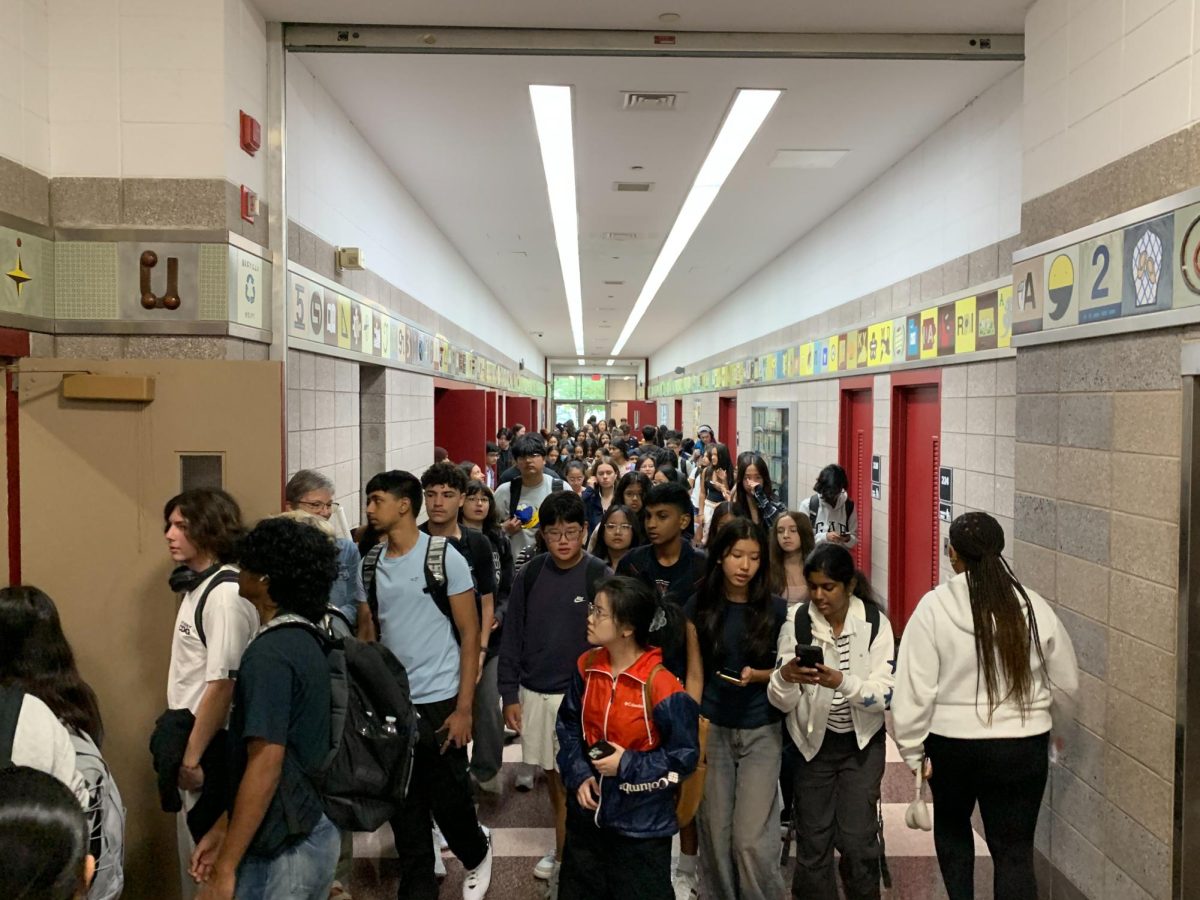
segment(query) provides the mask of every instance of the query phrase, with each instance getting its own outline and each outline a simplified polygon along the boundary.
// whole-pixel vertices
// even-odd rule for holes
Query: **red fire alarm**
[[[254,156],[261,146],[261,127],[258,121],[244,111],[239,109],[240,132],[240,147],[250,155]]]
[[[241,205],[241,218],[249,223],[253,224],[257,215],[259,210],[257,194],[246,186],[242,185],[240,189]]]

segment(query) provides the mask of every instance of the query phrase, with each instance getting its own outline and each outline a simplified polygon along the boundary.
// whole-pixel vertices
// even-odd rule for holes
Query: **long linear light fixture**
[[[572,92],[571,86],[533,84],[529,89],[545,175],[553,225],[576,354],[583,357],[584,345],[576,183],[573,138]]]
[[[783,92],[775,89],[739,89],[736,94],[728,113],[667,237],[610,355],[616,358],[628,341],[722,187],[728,176]],[[614,359],[609,359],[607,365],[613,365]]]

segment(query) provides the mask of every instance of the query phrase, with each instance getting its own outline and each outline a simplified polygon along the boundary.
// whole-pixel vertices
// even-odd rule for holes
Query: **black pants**
[[[567,831],[559,882],[558,900],[675,900],[671,877],[671,837],[645,838],[631,838],[596,826],[590,814],[580,811],[572,802],[568,814]]]
[[[925,751],[933,766],[930,784],[933,798],[935,847],[949,900],[973,900],[975,852],[971,816],[978,801],[986,839],[994,864],[994,896],[1006,900],[1036,900],[1037,892],[1033,861],[1034,834],[1048,774],[1048,734],[1016,739],[952,739],[930,734],[925,743]]]
[[[833,860],[835,844],[841,855],[840,872],[847,900],[878,900],[880,893],[878,814],[881,784],[885,766],[885,736],[882,727],[861,751],[854,732],[843,734],[826,731],[821,748],[811,761],[798,760],[794,785],[797,858],[792,887],[793,896],[799,900],[839,900]]]
[[[795,774],[797,765],[804,760],[802,755],[789,734],[785,720],[782,724],[783,737],[780,779],[780,785],[783,799],[782,810],[782,818],[787,821],[791,821],[793,817]]]
[[[406,802],[391,822],[400,866],[398,900],[437,900],[439,887],[435,874],[430,818],[436,821],[451,850],[467,869],[475,868],[485,857],[488,845],[477,819],[469,782],[467,752],[465,748],[451,747],[442,755],[435,741],[434,733],[455,709],[456,698],[429,704],[417,704],[420,717],[420,739],[415,751],[413,770]]]

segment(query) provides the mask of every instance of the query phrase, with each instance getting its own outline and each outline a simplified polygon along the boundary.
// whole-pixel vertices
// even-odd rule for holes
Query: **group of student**
[[[786,892],[780,860],[780,821],[793,825],[798,846],[791,895],[819,899],[880,897],[879,801],[885,762],[884,712],[891,707],[896,741],[907,764],[930,780],[939,861],[950,900],[973,897],[972,810],[979,804],[995,867],[996,897],[1034,898],[1033,835],[1046,776],[1052,701],[1074,693],[1077,678],[1071,641],[1048,604],[1017,580],[1003,557],[1004,531],[984,512],[961,515],[950,527],[950,558],[957,575],[922,598],[897,649],[890,621],[851,556],[858,529],[844,471],[828,465],[799,511],[778,504],[762,457],[731,454],[703,427],[691,459],[647,431],[636,455],[654,459],[654,473],[627,469],[624,431],[562,432],[572,455],[583,434],[604,433],[580,490],[546,470],[548,447],[542,435],[521,434],[503,446],[516,472],[492,484],[474,463],[437,462],[422,474],[379,472],[365,485],[367,525],[356,542],[333,531],[334,486],[317,472],[300,471],[286,485],[287,512],[246,529],[234,498],[219,490],[190,490],[166,502],[162,516],[178,596],[165,710],[150,741],[164,810],[176,812],[184,897],[319,900],[350,897],[351,834],[331,820],[318,775],[331,750],[330,643],[314,632],[381,645],[399,662],[417,718],[407,794],[391,815],[401,898],[435,899],[443,842],[464,866],[463,898],[484,898],[491,882],[493,841],[477,817],[475,791],[499,792],[505,726],[520,734],[524,762],[544,774],[555,821],[555,845],[534,871],[560,900],[710,898],[779,900]],[[5,760],[5,717],[0,709],[0,777],[0,896],[100,897],[92,871],[119,868],[119,848],[101,846],[96,786],[79,774],[80,739],[99,749],[103,736],[96,698],[78,674],[51,599],[34,588],[0,590],[0,689],[21,698]],[[31,820],[44,823],[31,852]],[[42,893],[17,891],[40,878]]]

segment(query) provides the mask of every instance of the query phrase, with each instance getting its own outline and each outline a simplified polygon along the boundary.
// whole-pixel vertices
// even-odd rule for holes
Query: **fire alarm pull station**
[[[258,213],[259,209],[257,194],[252,190],[243,184],[240,189],[241,203],[241,218],[249,223],[253,224]]]

